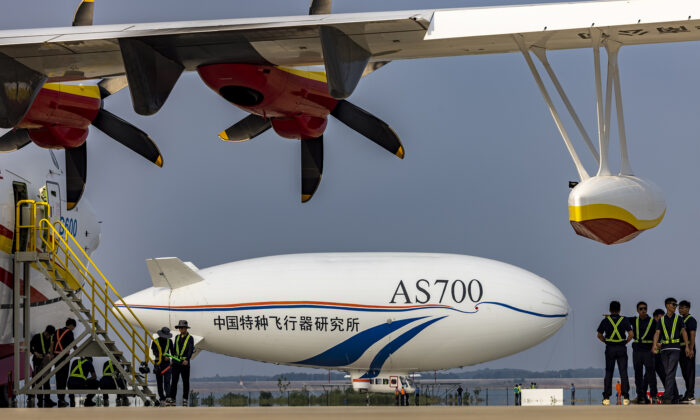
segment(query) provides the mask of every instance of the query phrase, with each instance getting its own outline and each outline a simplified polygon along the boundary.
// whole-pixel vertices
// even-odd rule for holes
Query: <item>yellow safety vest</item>
[[[609,315],[607,318],[613,327],[613,331],[611,335],[604,340],[607,342],[616,343],[620,343],[626,341],[622,337],[618,329],[618,327],[624,318],[621,315],[616,324]]]
[[[653,319],[649,318],[649,322],[643,336],[640,336],[639,329],[639,317],[636,318],[635,327],[635,342],[639,342],[647,344],[653,343],[653,340],[647,340],[643,339],[646,338],[649,332],[652,324],[652,320]]]
[[[184,360],[183,355],[187,346],[188,343],[191,337],[192,336],[188,334],[184,341],[183,346],[180,350],[179,346],[179,342],[181,337],[181,335],[176,336],[175,344],[176,348],[175,349],[176,356],[182,360]]]
[[[163,354],[165,354],[169,353],[169,347],[171,342],[168,338],[166,344],[166,348],[167,349],[163,350],[157,338],[153,341],[158,349],[158,357],[156,363],[157,365],[161,364]]]
[[[104,368],[103,373],[103,377],[109,377],[113,376],[114,371],[114,367],[111,361],[112,360],[108,360],[108,363],[106,367]]]
[[[76,365],[73,368],[70,374],[70,377],[74,377],[79,378],[86,380],[87,379],[83,371],[82,365],[88,360],[78,360]]]
[[[692,316],[689,314],[686,318],[682,319],[684,320],[684,323],[688,323],[687,322]],[[683,342],[682,341],[681,346],[685,346],[686,344],[686,342]],[[690,333],[688,330],[688,336],[690,339]]]
[[[680,339],[674,339],[679,315],[675,314],[672,326],[671,335],[670,339],[665,323],[666,314],[661,320],[661,323],[665,339],[660,342],[663,344],[675,344],[680,342]]]

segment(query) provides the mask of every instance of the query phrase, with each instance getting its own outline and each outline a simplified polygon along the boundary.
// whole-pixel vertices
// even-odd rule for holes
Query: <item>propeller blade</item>
[[[270,128],[271,128],[271,121],[268,119],[254,114],[250,114],[218,135],[221,140],[232,142],[241,142],[249,140],[261,134]]]
[[[31,142],[31,138],[27,129],[14,129],[4,134],[0,139],[0,152],[10,152],[18,150],[22,148]]]
[[[158,148],[151,138],[144,132],[126,121],[103,109],[101,109],[92,124],[94,126],[112,138],[145,158],[160,167],[163,165],[163,160]]]
[[[91,26],[93,22],[94,4],[94,0],[82,0],[80,4],[76,10],[73,20],[72,26]]]
[[[306,202],[310,200],[317,189],[321,180],[323,168],[323,136],[317,138],[301,140],[301,179],[302,183],[301,192],[301,201]]]
[[[312,0],[310,4],[309,15],[324,14],[331,14],[331,6],[332,0]]]
[[[66,190],[67,209],[70,210],[76,206],[82,195],[85,187],[87,166],[87,159],[86,143],[76,148],[65,148],[66,177]]]
[[[101,80],[98,84],[100,91],[102,99],[104,99],[109,96],[119,91],[128,86],[128,82],[126,76],[122,75],[123,76],[118,76],[106,78]]]
[[[340,100],[331,113],[333,116],[346,125],[375,143],[403,160],[405,152],[400,140],[396,134],[389,125],[366,111],[345,100]]]

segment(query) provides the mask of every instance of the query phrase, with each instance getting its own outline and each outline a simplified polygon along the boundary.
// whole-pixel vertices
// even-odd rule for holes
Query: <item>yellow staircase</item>
[[[151,334],[130,308],[61,221],[51,222],[51,209],[48,203],[31,200],[22,200],[17,203],[16,223],[15,272],[19,271],[19,264],[27,264],[42,273],[51,283],[53,288],[74,314],[78,322],[85,329],[76,338],[74,343],[69,346],[48,365],[35,374],[31,380],[26,380],[23,389],[18,388],[19,393],[34,394],[47,393],[39,388],[46,381],[52,366],[58,369],[64,364],[70,362],[70,358],[63,358],[72,348],[76,348],[70,357],[85,355],[108,357],[127,383],[125,390],[102,390],[94,393],[113,393],[139,396],[147,406],[156,401],[155,396],[148,386],[146,373],[139,372],[139,367],[145,366],[152,361],[149,345]],[[111,339],[110,334],[114,335],[118,342]],[[29,352],[26,353],[28,367]],[[120,348],[127,350],[126,355]]]

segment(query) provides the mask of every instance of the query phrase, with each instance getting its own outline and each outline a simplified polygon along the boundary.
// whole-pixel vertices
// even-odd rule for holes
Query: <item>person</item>
[[[92,362],[92,357],[82,357],[73,361],[70,370],[70,375],[67,382],[68,389],[73,390],[91,390],[98,389],[99,385]],[[93,400],[95,394],[88,394],[84,403],[85,407],[95,406],[96,404]],[[71,407],[75,407],[75,395],[70,393],[69,398]]]
[[[400,400],[399,402],[400,396],[399,390],[397,385],[395,388],[395,405],[398,406],[400,405]]]
[[[689,313],[691,305],[689,301],[684,300],[679,303],[679,314],[683,319],[688,337],[688,341],[682,341],[679,362],[686,389],[681,402],[691,404],[695,404],[694,390],[695,382],[695,342],[697,327],[697,320]],[[687,356],[685,350],[688,346],[692,351],[692,357]]]
[[[518,384],[516,383],[513,388],[514,396],[514,406],[517,406],[518,404]]]
[[[637,311],[638,315],[632,318],[631,321],[634,331],[634,341],[632,345],[633,353],[633,365],[635,377],[635,383],[637,396],[636,400],[638,404],[648,404],[652,402],[646,397],[647,387],[648,387],[652,396],[657,395],[657,387],[655,374],[654,357],[652,349],[654,330],[651,329],[655,324],[652,318],[648,316],[648,306],[645,302],[641,301],[637,303]]]
[[[415,405],[418,406],[419,406],[420,389],[418,385],[416,385],[415,388],[415,394],[414,392],[415,398]]]
[[[679,315],[675,313],[677,306],[677,302],[675,298],[670,297],[665,300],[666,314],[659,321],[656,326],[653,345],[654,351],[661,351],[661,361],[663,365],[665,374],[664,393],[660,403],[669,404],[678,403],[680,399],[675,378],[681,350],[680,341],[688,342],[688,337],[683,320]],[[693,357],[692,350],[686,346],[685,351],[688,357]]]
[[[616,389],[617,405],[621,405],[622,404],[621,397],[621,386],[620,381],[617,381],[616,385]]]
[[[635,337],[628,319],[620,315],[621,306],[619,301],[611,301],[609,305],[610,315],[605,317],[600,323],[597,332],[597,338],[606,345],[605,350],[605,371],[603,397],[602,405],[607,405],[611,404],[609,400],[612,393],[612,380],[616,362],[621,380],[621,394],[624,406],[629,404],[629,381],[627,373],[628,358],[626,344]],[[625,333],[627,337],[623,337]]]
[[[181,320],[175,327],[179,330],[180,334],[175,337],[174,342],[174,346],[175,354],[170,354],[172,361],[171,367],[172,373],[171,386],[169,396],[166,400],[166,405],[175,405],[179,378],[182,377],[183,386],[182,401],[182,406],[188,406],[190,368],[191,370],[190,362],[194,349],[194,343],[192,337],[188,332],[189,326],[187,320]]]
[[[460,384],[457,389],[458,399],[458,405],[461,406],[462,404],[462,399],[463,389]]]
[[[654,364],[656,373],[662,385],[665,383],[665,374],[662,362],[661,361],[661,355],[659,351],[654,354]],[[658,321],[665,315],[665,311],[661,309],[656,309],[653,314],[653,317],[655,322],[654,327],[654,332]],[[658,386],[656,395],[652,395],[652,403],[658,403],[659,399]],[[654,349],[652,346],[652,353],[654,353]]]
[[[30,351],[32,355],[32,359],[33,375],[35,375],[53,358],[53,336],[56,331],[54,326],[48,325],[43,332],[34,335],[30,342]],[[51,400],[49,395],[38,394],[38,407],[52,407],[57,404]],[[48,379],[39,389],[50,390],[50,382]],[[29,395],[27,405],[29,407],[33,406],[34,395]]]
[[[109,358],[103,365],[103,374],[100,379],[99,388],[103,390],[126,389],[126,384],[124,380],[116,370],[112,361]],[[117,394],[116,401],[116,406],[128,406],[129,402],[128,397],[124,394]],[[109,407],[109,394],[103,394],[103,407]]]
[[[518,404],[519,406],[522,405],[522,384],[518,384]]]
[[[570,387],[570,391],[571,397],[570,405],[575,405],[575,388],[574,383],[571,383]]]
[[[164,404],[166,399],[169,395],[171,382],[171,360],[168,355],[173,351],[172,341],[171,340],[172,334],[166,325],[157,332],[158,338],[152,342],[151,349],[154,356],[154,371],[156,379],[157,387],[160,403]]]
[[[74,341],[73,331],[77,325],[75,319],[69,318],[65,322],[65,327],[57,330],[54,342],[54,358],[58,355]],[[66,389],[70,368],[69,361],[64,366],[57,370],[55,375],[56,387],[57,390],[64,390]],[[65,400],[65,394],[58,394],[58,408],[68,406]],[[65,354],[57,363],[58,363],[69,358],[69,354]]]
[[[401,404],[399,405],[403,406],[406,406],[406,394],[405,390],[403,386],[401,386],[400,394]]]

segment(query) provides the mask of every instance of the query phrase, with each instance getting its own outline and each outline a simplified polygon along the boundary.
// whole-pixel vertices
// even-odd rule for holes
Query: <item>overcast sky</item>
[[[697,180],[700,152],[700,43],[624,47],[620,54],[623,93],[632,167],[636,174],[654,181],[665,191],[668,209],[662,225],[623,245],[607,246],[576,236],[567,219],[568,180],[576,180],[576,172],[521,54],[495,55],[394,62],[364,79],[349,100],[387,121],[401,137],[407,156],[402,162],[332,119],[327,126],[323,183],[310,203],[299,204],[299,148],[297,142],[280,138],[272,130],[250,142],[232,145],[218,140],[217,133],[247,115],[209,90],[195,73],[183,74],[163,109],[151,118],[135,115],[126,89],[106,100],[107,109],[141,127],[156,140],[164,157],[165,166],[160,170],[93,129],[88,140],[89,160],[87,194],[102,221],[102,244],[94,255],[98,264],[125,295],[152,285],[144,262],[145,258],[175,256],[203,267],[259,256],[291,253],[345,251],[406,251],[459,253],[491,258],[518,265],[550,280],[566,295],[573,311],[562,330],[546,342],[520,354],[478,366],[492,368],[511,367],[537,370],[603,366],[603,347],[595,338],[595,329],[611,298],[621,299],[625,314],[631,314],[638,299],[647,300],[653,310],[669,295],[699,303],[697,264],[700,236],[700,195]],[[309,1],[274,1],[96,0],[95,24],[306,14]],[[592,135],[596,130],[591,50],[550,53],[551,60]],[[23,0],[0,13],[0,29],[69,26],[77,0]],[[194,364],[193,376],[279,373],[294,369],[205,353]],[[492,3],[488,1],[335,0],[334,12],[462,7]],[[591,173],[593,161],[578,138],[577,146]],[[21,158],[21,151],[1,159]]]

